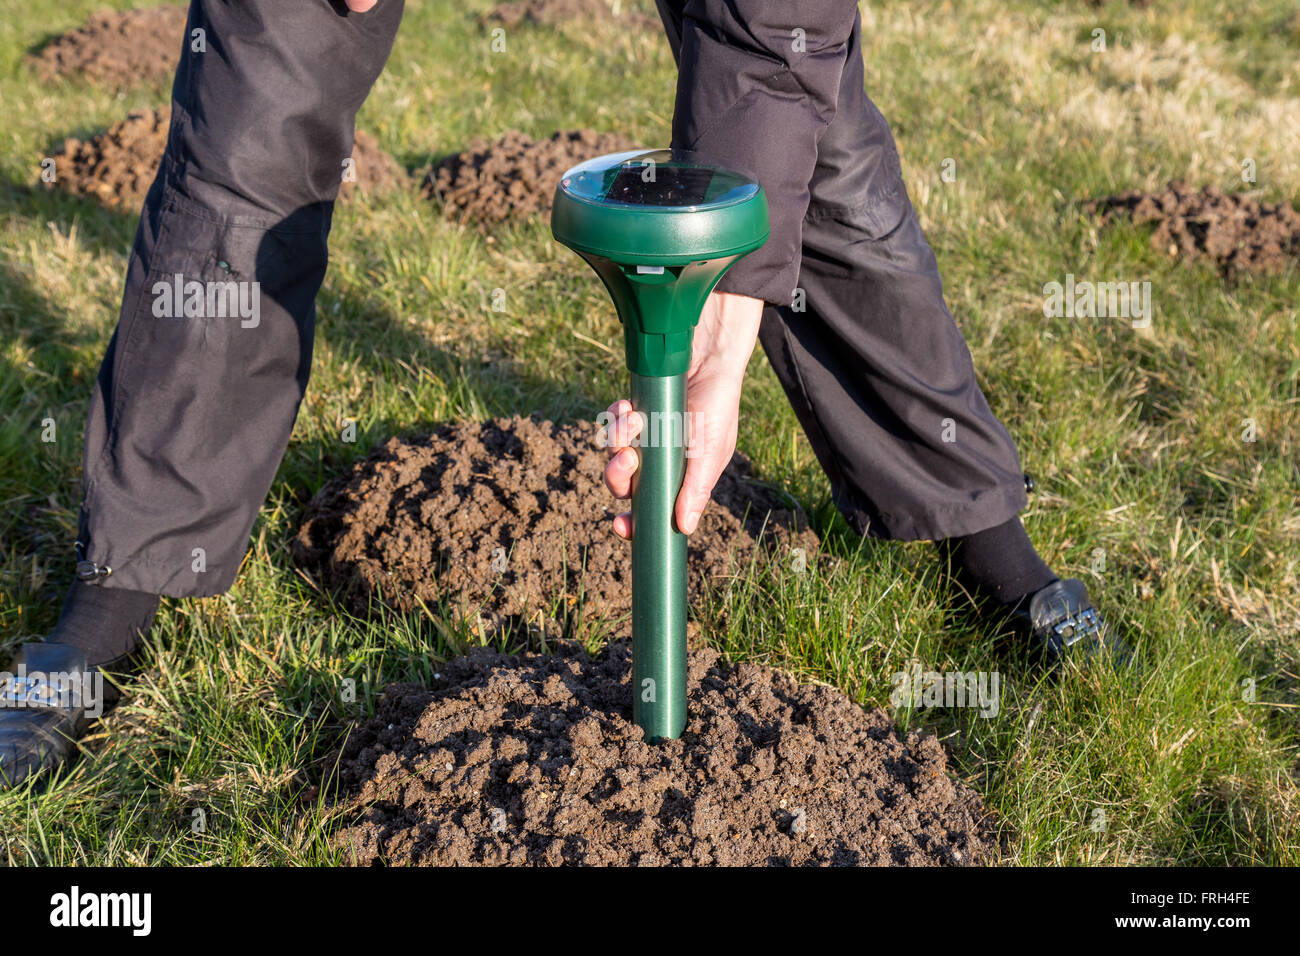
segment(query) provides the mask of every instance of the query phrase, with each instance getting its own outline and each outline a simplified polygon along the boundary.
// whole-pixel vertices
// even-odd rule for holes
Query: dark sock
[[[97,583],[74,581],[65,600],[59,620],[46,642],[73,645],[86,652],[88,664],[98,666],[117,661],[135,650],[141,638],[151,626],[160,602],[159,595],[116,588],[109,588]]]
[[[952,569],[963,583],[981,595],[990,598],[1007,607],[1014,607],[1027,596],[1058,579],[1036,552],[1018,516],[998,526],[963,537],[948,539],[940,543],[941,551],[951,563]]]

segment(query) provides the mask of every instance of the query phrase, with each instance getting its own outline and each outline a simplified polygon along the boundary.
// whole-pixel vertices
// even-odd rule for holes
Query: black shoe
[[[1012,615],[1013,620],[1028,632],[1033,650],[1047,666],[1051,667],[1066,659],[1089,660],[1102,657],[1118,669],[1132,662],[1133,650],[1116,635],[1093,602],[1084,583],[1076,578],[1055,581],[1030,595]]]
[[[35,642],[20,648],[8,670],[0,676],[0,789],[17,786],[30,777],[66,762],[76,749],[76,741],[102,710],[104,679],[97,669],[88,668],[84,653],[75,646]]]

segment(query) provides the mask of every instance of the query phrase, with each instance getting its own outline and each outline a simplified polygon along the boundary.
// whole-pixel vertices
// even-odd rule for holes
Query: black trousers
[[[325,273],[332,206],[352,145],[354,117],[389,55],[402,14],[402,0],[382,0],[370,13],[346,15],[330,0],[269,3],[193,1],[183,58],[174,84],[172,122],[166,152],[144,208],[131,255],[120,317],[99,373],[86,426],[79,571],[102,584],[181,597],[220,594],[233,583],[259,509],[284,453],[310,372],[316,294]],[[1014,516],[1026,503],[1017,450],[977,386],[968,349],[944,303],[937,265],[902,184],[897,152],[887,122],[864,93],[858,23],[854,30],[834,118],[819,141],[803,231],[799,282],[804,301],[765,310],[760,340],[826,473],[841,511],[861,533],[900,539],[938,539],[981,531]],[[257,299],[258,310],[211,309],[213,289]],[[676,54],[682,38],[681,7],[662,0],[661,11]],[[197,53],[189,37],[202,28],[206,49]]]

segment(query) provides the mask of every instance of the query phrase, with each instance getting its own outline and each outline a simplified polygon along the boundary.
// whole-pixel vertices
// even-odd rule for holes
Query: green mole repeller
[[[690,361],[693,332],[707,297],[732,263],[765,243],[769,232],[767,199],[758,183],[739,173],[698,161],[684,151],[656,150],[611,154],[586,161],[565,173],[556,189],[552,217],[553,237],[582,256],[600,277],[613,300],[624,329],[626,360],[631,376],[631,402],[645,422],[635,446],[639,459],[632,492],[632,556],[633,716],[649,742],[680,737],[686,723],[687,538],[673,524],[674,505],[683,480],[689,428],[685,405],[685,380]]]

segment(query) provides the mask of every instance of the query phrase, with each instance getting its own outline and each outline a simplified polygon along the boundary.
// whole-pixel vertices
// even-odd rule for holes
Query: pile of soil
[[[449,662],[430,688],[395,684],[386,690],[375,718],[355,731],[337,756],[344,798],[337,808],[350,819],[334,840],[345,859],[358,864],[823,865],[968,865],[991,861],[996,855],[994,826],[976,793],[947,774],[945,751],[937,738],[912,732],[902,738],[884,710],[864,711],[831,687],[801,685],[780,671],[757,665],[728,666],[711,650],[694,650],[690,658],[689,721],[683,738],[651,746],[630,719],[630,654],[626,644],[614,644],[595,659],[566,644],[553,655],[506,656],[483,649]]]
[[[122,89],[140,82],[159,84],[171,80],[178,64],[185,34],[187,8],[182,5],[120,11],[102,11],[92,14],[79,28],[55,38],[27,58],[36,73],[44,79],[75,74],[111,89]]]
[[[107,207],[130,212],[138,211],[153,180],[166,145],[170,119],[170,108],[135,110],[105,131],[86,140],[68,138],[54,154],[57,187],[98,200]],[[356,181],[342,181],[340,195],[344,199],[355,193],[380,194],[408,182],[407,172],[366,133],[357,131],[353,154]]]
[[[54,154],[56,181],[53,185],[76,194],[96,199],[107,207],[137,213],[155,176],[167,139],[170,117],[170,109],[141,109],[130,112],[125,119],[85,141],[69,137]]]
[[[408,186],[410,182],[410,175],[393,156],[382,149],[376,139],[364,131],[356,130],[354,136],[354,144],[351,156],[356,180],[345,179],[341,182],[339,198],[345,200],[355,195],[380,196]]]
[[[629,28],[643,28],[660,21],[639,11],[624,11],[616,15],[611,5],[605,0],[513,0],[498,5],[479,19],[482,26],[500,25],[510,29],[525,23],[536,26],[556,26],[571,22],[589,23],[616,20],[622,25]]]
[[[1197,190],[1178,180],[1156,193],[1127,192],[1086,202],[1083,209],[1107,222],[1122,216],[1138,224],[1156,223],[1151,243],[1173,256],[1212,260],[1228,279],[1242,271],[1279,272],[1300,258],[1300,213],[1286,203],[1263,203],[1239,194],[1226,194],[1212,185]]]
[[[509,130],[494,141],[474,140],[466,152],[445,158],[426,174],[423,187],[425,196],[439,198],[446,206],[449,215],[461,223],[475,223],[482,227],[549,211],[556,185],[564,172],[578,163],[602,154],[638,148],[636,144],[619,135],[583,130],[557,132],[545,140],[535,140],[520,131]]]
[[[631,611],[629,544],[613,535],[609,522],[624,507],[602,483],[606,452],[597,447],[591,424],[562,424],[518,418],[446,424],[431,435],[407,440],[393,438],[322,488],[312,500],[291,550],[296,561],[317,573],[353,612],[362,613],[373,598],[405,612],[442,602],[490,634],[516,633],[530,623],[555,636],[568,633],[572,615],[580,611],[585,621],[617,620]],[[799,546],[811,557],[819,542],[802,515],[780,496],[749,478],[749,462],[738,454],[724,473],[687,548],[693,591],[746,569],[757,548],[779,560]]]

